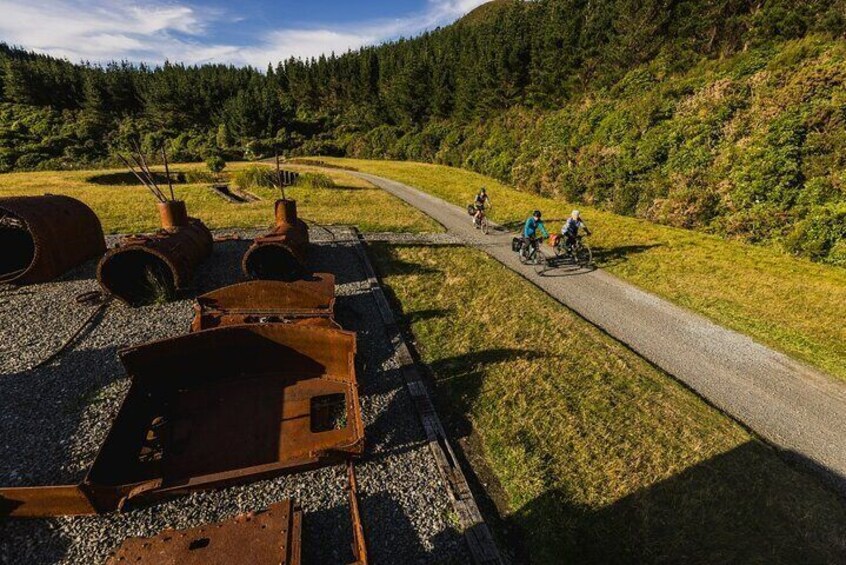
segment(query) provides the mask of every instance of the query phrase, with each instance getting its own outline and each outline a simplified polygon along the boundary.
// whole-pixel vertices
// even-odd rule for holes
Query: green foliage
[[[232,174],[232,178],[235,184],[242,190],[246,190],[258,187],[263,188],[273,188],[278,186],[275,171],[266,166],[258,165],[252,165],[237,170]]]
[[[223,171],[226,166],[226,162],[221,156],[217,155],[213,155],[206,159],[206,165],[210,172],[217,174]]]
[[[336,187],[335,183],[329,175],[318,173],[300,173],[296,181],[295,186],[299,187],[318,188],[324,189]]]

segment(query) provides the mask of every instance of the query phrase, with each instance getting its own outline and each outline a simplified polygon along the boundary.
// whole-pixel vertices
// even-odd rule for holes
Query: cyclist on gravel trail
[[[491,202],[489,197],[486,192],[486,190],[483,186],[480,191],[476,196],[474,200],[474,205],[476,212],[472,219],[474,227],[481,222],[481,218],[486,206],[490,206]]]
[[[535,246],[538,238],[538,233],[539,231],[542,237],[548,237],[549,235],[541,219],[542,213],[537,209],[533,214],[525,223],[523,231],[524,245],[524,249],[530,245]]]
[[[587,235],[591,235],[591,232],[581,218],[579,210],[573,210],[570,217],[562,227],[561,232],[562,236],[566,237],[566,241],[565,244],[568,251],[571,249],[576,242],[580,227]]]

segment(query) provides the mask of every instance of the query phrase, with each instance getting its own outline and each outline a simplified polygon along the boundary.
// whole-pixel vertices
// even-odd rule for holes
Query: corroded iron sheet
[[[14,516],[37,516],[111,511],[130,501],[152,500],[195,490],[248,482],[338,461],[363,452],[364,433],[355,373],[355,334],[334,328],[273,324],[260,324],[210,329],[121,351],[121,358],[133,383],[87,476],[75,493],[72,486],[0,489],[0,508]]]
[[[97,272],[98,281],[105,290],[131,305],[141,305],[172,298],[174,294],[187,288],[191,282],[195,268],[212,253],[213,243],[212,234],[200,220],[189,218],[186,225],[162,230],[150,235],[134,235],[123,238],[116,248],[109,251],[100,262]]]
[[[290,499],[268,507],[265,511],[245,514],[223,522],[182,530],[166,530],[153,537],[128,537],[108,560],[105,565],[135,564],[142,565],[299,565],[301,561],[301,534],[302,512]]]
[[[275,207],[276,227],[270,233],[255,239],[253,245],[247,250],[242,261],[242,269],[246,277],[257,279],[292,281],[303,277],[307,272],[307,256],[309,237],[307,225],[297,217],[296,200],[276,200]]]
[[[194,306],[195,316],[191,326],[194,331],[229,325],[276,322],[309,325],[336,326],[334,322],[335,280],[333,275],[325,273],[316,273],[308,278],[292,282],[274,281],[254,281],[228,286],[200,296]]]
[[[0,283],[29,284],[50,281],[87,260],[102,255],[106,249],[101,223],[92,210],[80,201],[66,196],[46,195],[34,197],[18,197],[0,198]]]

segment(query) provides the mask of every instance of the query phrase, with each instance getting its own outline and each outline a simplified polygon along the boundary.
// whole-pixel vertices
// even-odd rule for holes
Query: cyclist
[[[525,253],[531,246],[533,247],[537,246],[538,236],[539,231],[542,237],[548,237],[549,235],[541,218],[542,216],[541,211],[535,210],[531,217],[527,219],[524,225],[523,234],[524,243],[523,250]]]
[[[474,205],[476,212],[472,220],[474,226],[478,227],[481,223],[481,218],[486,206],[490,206],[491,202],[490,197],[486,194],[486,190],[483,186],[480,191],[476,196],[474,200]]]
[[[569,254],[571,251],[573,246],[576,242],[580,227],[587,235],[591,235],[591,232],[581,218],[579,210],[573,210],[570,217],[561,228],[561,235],[566,238],[565,245]]]

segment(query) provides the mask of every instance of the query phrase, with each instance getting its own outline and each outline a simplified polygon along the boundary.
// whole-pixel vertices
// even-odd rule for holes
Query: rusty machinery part
[[[0,198],[0,283],[28,284],[46,282],[54,279],[87,260],[102,255],[106,249],[101,223],[93,211],[86,205],[78,200],[65,196],[53,195]]]
[[[101,285],[108,293],[133,306],[137,306],[170,300],[178,292],[185,290],[191,282],[195,268],[212,253],[213,243],[212,234],[200,220],[189,218],[187,225],[149,235],[136,235],[124,237],[116,248],[111,250],[102,258],[97,270],[97,277]]]
[[[0,488],[0,513],[24,517],[100,513],[120,508],[127,502],[145,502],[198,490],[248,482],[344,460],[364,452],[364,434],[355,369],[356,334],[333,328],[274,324],[259,324],[211,329],[124,350],[119,355],[133,382],[106,438],[81,485]]]
[[[164,202],[157,202],[157,208],[159,212],[161,227],[166,230],[170,230],[187,226],[190,221],[185,202],[180,200],[167,200]]]
[[[353,460],[347,460],[348,472],[349,488],[348,486],[351,518],[353,533],[353,538],[352,549],[354,560],[350,565],[367,565],[368,561],[365,537],[359,504],[357,483],[355,475]]]
[[[334,321],[335,279],[333,275],[325,273],[315,273],[306,279],[290,282],[258,280],[227,286],[198,297],[194,307],[195,315],[191,327],[192,332],[223,326],[256,323],[287,323],[338,327]]]
[[[138,564],[147,565],[301,565],[302,510],[292,500],[284,500],[260,512],[250,512],[222,522],[181,530],[165,530],[152,537],[131,537],[126,539],[107,561],[106,565]]]
[[[249,278],[258,279],[292,281],[303,277],[307,271],[307,253],[309,242],[308,226],[297,217],[296,201],[288,199],[279,199],[275,204],[276,227],[269,233],[255,239],[253,244],[244,255],[242,262],[243,274]]]

